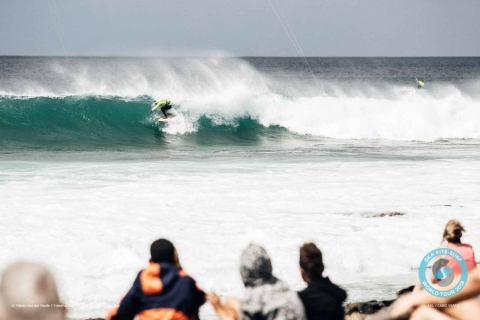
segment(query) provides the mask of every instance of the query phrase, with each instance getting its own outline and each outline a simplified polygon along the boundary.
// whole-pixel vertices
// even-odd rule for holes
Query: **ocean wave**
[[[176,108],[176,117],[166,124],[156,123],[161,114],[148,114],[152,100],[148,97],[131,98],[87,96],[19,98],[4,96],[0,98],[0,128],[2,145],[17,148],[29,147],[36,148],[68,145],[72,148],[120,146],[147,147],[158,145],[158,138],[165,135],[188,136],[195,135],[198,142],[204,143],[249,141],[264,136],[271,136],[277,139],[294,136],[300,140],[303,135],[339,139],[364,139],[410,141],[433,141],[441,139],[480,139],[480,109],[478,103],[457,93],[442,99],[413,95],[398,100],[355,97],[332,97],[292,98],[274,94],[229,101],[187,102]]]
[[[480,139],[480,117],[479,98],[451,84],[433,84],[427,89],[418,90],[411,86],[392,84],[335,83],[320,79],[318,83],[297,77],[278,79],[260,72],[244,61],[236,59],[216,59],[212,58],[149,62],[148,66],[139,67],[139,62],[130,64],[123,60],[120,67],[111,60],[96,60],[88,65],[76,60],[69,64],[53,63],[51,69],[55,71],[55,77],[46,81],[18,79],[9,84],[10,89],[0,88],[0,145],[9,148],[56,148],[80,149],[127,146],[152,148],[164,144],[169,137],[175,137],[176,142],[188,141],[201,144],[230,143],[242,143],[267,137],[271,140],[311,137],[356,140],[431,141],[446,139]],[[175,105],[177,116],[167,124],[160,124],[155,120],[161,115],[148,113],[153,99],[170,98]],[[105,62],[102,67],[94,68],[99,62]]]

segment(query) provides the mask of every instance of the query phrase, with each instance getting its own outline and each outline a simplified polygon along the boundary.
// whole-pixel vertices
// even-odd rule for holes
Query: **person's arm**
[[[193,316],[195,320],[199,320],[199,310],[201,306],[205,303],[206,299],[206,293],[202,290],[196,285],[195,281],[193,281],[193,293],[192,291],[193,301],[194,314]]]
[[[212,292],[207,295],[207,299],[212,305],[221,320],[236,320],[240,319],[240,310],[241,304],[239,300],[235,298],[230,298],[222,304],[221,300],[215,292]]]
[[[407,295],[398,299],[392,306],[391,315],[394,318],[401,316],[410,312],[419,306],[429,304],[452,304],[469,299],[473,298],[480,295],[480,272],[479,267],[470,272],[467,282],[462,290],[454,295],[446,298],[436,297],[423,290]]]
[[[134,286],[133,285],[127,294],[122,300],[119,307],[111,310],[107,315],[106,320],[133,320],[138,311],[138,302],[135,296]]]
[[[194,303],[195,306],[198,310],[206,301],[206,295],[204,291],[197,287],[195,287],[193,295]]]

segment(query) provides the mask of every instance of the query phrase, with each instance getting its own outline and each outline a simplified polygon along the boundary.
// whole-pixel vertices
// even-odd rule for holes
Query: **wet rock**
[[[390,306],[395,300],[387,300],[381,301],[373,300],[371,301],[358,303],[354,303],[348,304],[345,307],[345,313],[346,315],[350,315],[354,313],[367,314],[374,314],[383,308]]]
[[[345,306],[344,311],[345,309],[346,320],[376,320],[389,319],[389,307],[394,303],[396,299],[386,300],[379,301],[375,300],[364,302],[350,303]],[[415,286],[410,286],[397,292],[398,297],[412,291]],[[402,318],[406,320],[409,318]]]
[[[396,293],[398,297],[404,295],[404,294],[412,292],[414,288],[413,284],[412,286],[410,286],[406,288],[400,290]]]
[[[401,216],[406,215],[406,213],[398,212],[385,212],[383,213],[375,214],[369,217],[386,217],[386,216],[390,217],[397,216]]]

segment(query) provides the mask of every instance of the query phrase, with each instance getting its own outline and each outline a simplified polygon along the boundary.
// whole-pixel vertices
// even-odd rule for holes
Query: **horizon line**
[[[247,55],[243,56],[227,56],[229,55],[222,56],[210,55],[194,56],[180,55],[176,56],[170,55],[160,55],[156,56],[152,55],[137,55],[139,56],[131,55],[66,55],[68,56],[62,55],[0,55],[1,58],[9,57],[28,58],[297,58],[301,59],[306,58],[480,58],[480,56],[461,55],[455,56],[441,56],[443,55],[435,56],[304,56],[306,57],[298,56],[263,56],[257,55],[251,56]]]

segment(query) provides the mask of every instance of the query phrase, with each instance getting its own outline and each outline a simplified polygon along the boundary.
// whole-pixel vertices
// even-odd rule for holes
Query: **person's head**
[[[267,253],[264,248],[255,244],[251,244],[242,252],[240,260],[240,271],[243,282],[246,287],[251,287],[268,283],[272,283],[276,281],[276,279],[272,273],[273,270],[271,261]]]
[[[163,239],[158,239],[152,243],[150,249],[151,257],[150,261],[156,263],[168,263],[176,265],[178,267],[179,265],[177,253],[175,248],[173,244],[169,240]]]
[[[444,230],[443,237],[443,239],[449,242],[454,243],[461,243],[462,232],[466,232],[464,228],[458,220],[450,220],[447,224]]]
[[[320,250],[314,243],[305,243],[300,249],[300,258],[299,262],[302,276],[303,279],[308,283],[317,278],[321,278],[324,270],[324,266],[323,261],[322,254]]]
[[[23,261],[14,263],[7,267],[4,271],[1,279],[0,290],[0,319],[13,320],[62,320],[66,319],[66,310],[61,304],[54,279],[47,268],[39,264],[30,262]],[[25,305],[45,305],[42,307],[14,307],[18,304]],[[50,308],[45,306],[50,304]]]

